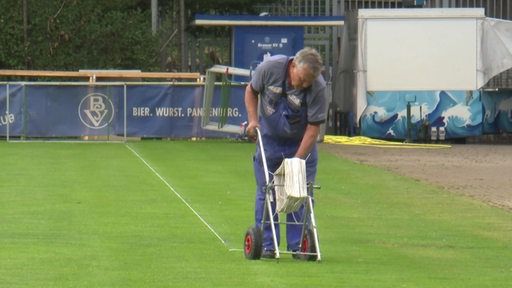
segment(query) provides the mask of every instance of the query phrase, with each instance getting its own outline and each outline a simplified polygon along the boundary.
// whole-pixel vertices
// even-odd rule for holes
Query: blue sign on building
[[[246,69],[253,69],[268,56],[282,54],[291,56],[304,47],[304,26],[265,26],[261,27],[257,26],[235,26],[233,36],[234,66]]]

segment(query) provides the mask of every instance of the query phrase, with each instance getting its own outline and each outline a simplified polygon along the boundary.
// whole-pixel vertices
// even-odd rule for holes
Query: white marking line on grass
[[[131,151],[150,169],[168,188],[187,206],[200,220],[230,251],[232,250],[227,243],[213,228],[187,201],[164,179],[144,158],[131,147],[127,144],[125,146]]]

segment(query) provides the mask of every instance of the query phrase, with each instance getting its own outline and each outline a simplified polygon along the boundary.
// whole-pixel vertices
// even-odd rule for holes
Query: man
[[[317,155],[316,141],[320,130],[320,126],[326,119],[327,102],[325,81],[321,74],[322,68],[322,60],[317,51],[311,48],[304,48],[293,57],[278,55],[272,56],[257,66],[245,91],[245,103],[248,115],[248,122],[247,131],[250,138],[256,139],[256,126],[260,129],[268,167],[268,171],[273,172],[279,167],[284,158],[298,157],[306,160],[306,180],[313,183],[316,177]],[[264,188],[266,183],[260,148],[258,144],[253,161],[257,187],[255,206],[255,224],[261,227],[265,202],[265,193]],[[302,223],[287,225],[287,250],[292,251],[298,251],[301,239]],[[274,246],[270,225],[264,225],[263,238],[263,258],[274,258],[277,247]],[[303,207],[298,211],[287,214],[287,222],[303,222]],[[275,225],[278,242],[280,238],[279,225]],[[272,208],[275,212],[275,201]],[[271,182],[273,175],[269,175]]]

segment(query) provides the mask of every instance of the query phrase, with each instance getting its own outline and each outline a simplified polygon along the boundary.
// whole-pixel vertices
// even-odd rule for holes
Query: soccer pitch
[[[0,155],[3,170],[0,177],[0,282],[2,287],[508,287],[512,280],[512,214],[379,169],[358,164],[321,152],[317,183],[323,187],[315,192],[315,209],[322,252],[322,262],[302,262],[283,254],[281,261],[267,260],[251,261],[245,259],[242,251],[244,231],[253,223],[255,185],[251,162],[255,144],[224,140],[188,141],[145,140],[125,143],[18,143],[0,142]]]

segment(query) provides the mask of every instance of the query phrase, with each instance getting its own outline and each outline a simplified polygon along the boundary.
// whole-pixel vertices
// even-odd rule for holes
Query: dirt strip
[[[436,149],[428,148],[387,148],[321,143],[319,149],[356,162],[373,166],[381,167],[393,172],[442,187],[448,191],[468,196],[499,207],[512,211],[512,145],[457,144],[447,148]]]

